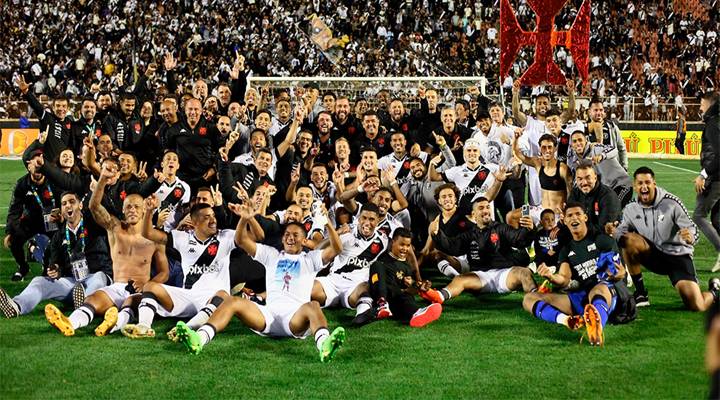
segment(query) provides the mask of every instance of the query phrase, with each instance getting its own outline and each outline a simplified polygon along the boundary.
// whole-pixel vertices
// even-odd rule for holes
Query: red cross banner
[[[504,79],[509,73],[520,49],[527,46],[535,47],[534,61],[519,79],[522,84],[531,86],[543,84],[564,85],[567,79],[553,59],[554,49],[557,45],[566,47],[572,56],[580,76],[584,83],[588,78],[589,52],[590,10],[590,0],[585,0],[578,11],[577,17],[568,31],[556,31],[554,25],[554,18],[566,4],[568,0],[527,0],[528,4],[536,14],[536,30],[531,32],[523,30],[518,23],[514,10],[508,0],[501,0],[500,21],[500,80]]]

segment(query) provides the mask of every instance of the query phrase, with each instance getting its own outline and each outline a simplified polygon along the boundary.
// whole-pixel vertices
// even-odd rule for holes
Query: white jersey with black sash
[[[174,230],[168,236],[168,245],[176,249],[181,254],[181,263],[184,275],[183,288],[188,289],[202,289],[216,288],[216,290],[230,290],[229,267],[229,254],[236,247],[235,240],[235,230],[226,229],[218,231],[218,234],[203,241],[199,240],[193,232],[189,232]]]

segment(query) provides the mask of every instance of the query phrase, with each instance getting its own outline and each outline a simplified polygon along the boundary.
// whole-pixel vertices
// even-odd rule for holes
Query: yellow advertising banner
[[[21,156],[24,151],[39,135],[39,129],[18,129],[13,128],[11,129],[2,129],[1,132],[2,137],[0,149],[0,156]]]
[[[653,154],[680,154],[675,147],[676,132],[668,130],[666,131],[642,130],[625,130],[621,131],[628,153]],[[687,131],[684,145],[685,155],[692,156],[696,156],[700,154],[701,142],[701,131]]]

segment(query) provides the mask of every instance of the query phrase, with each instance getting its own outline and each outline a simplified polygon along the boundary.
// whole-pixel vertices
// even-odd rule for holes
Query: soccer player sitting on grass
[[[235,315],[247,326],[262,336],[304,338],[313,333],[321,361],[326,362],[332,358],[345,339],[345,330],[340,326],[330,333],[327,327],[327,322],[318,302],[309,300],[316,273],[342,251],[342,243],[339,236],[325,216],[317,216],[323,219],[331,245],[323,250],[303,251],[302,243],[306,236],[305,230],[300,224],[293,222],[286,226],[282,239],[283,251],[255,242],[246,233],[249,225],[257,224],[251,208],[246,204],[241,206],[231,205],[232,211],[240,216],[238,245],[266,268],[267,297],[265,306],[259,305],[249,300],[239,297],[234,297],[222,303],[205,325],[195,331],[190,329],[182,322],[178,322],[176,329],[177,336],[191,353],[197,354],[210,342],[217,332],[223,330]]]
[[[145,199],[145,213],[143,231],[143,236],[159,244],[172,247],[180,253],[184,275],[183,287],[176,287],[152,282],[148,282],[143,288],[142,300],[138,307],[138,323],[125,325],[122,329],[123,335],[132,338],[146,338],[155,336],[155,332],[151,327],[155,314],[166,317],[186,318],[196,316],[191,326],[200,327],[225,298],[230,297],[230,278],[229,273],[230,253],[236,246],[238,230],[218,230],[213,210],[209,205],[200,203],[193,206],[190,212],[194,230],[189,232],[174,230],[169,234],[152,228],[152,217],[158,206],[159,200],[155,194]]]
[[[538,268],[538,274],[547,279],[557,287],[563,287],[567,290],[566,294],[532,292],[525,295],[522,306],[537,318],[553,323],[562,324],[574,331],[586,325],[588,341],[593,345],[604,345],[603,329],[615,307],[617,296],[614,283],[624,278],[626,269],[620,262],[617,245],[613,239],[606,235],[588,229],[588,215],[580,203],[567,203],[564,220],[572,236],[571,242],[561,250],[559,257],[559,270],[554,274],[549,267],[543,265]],[[569,284],[573,281],[577,282],[577,286]]]
[[[376,307],[370,310],[376,319],[383,319],[391,317],[412,327],[422,327],[438,319],[442,311],[442,306],[436,302],[420,310],[416,304],[414,296],[418,282],[414,279],[415,270],[407,261],[407,256],[412,250],[412,234],[408,229],[399,228],[394,232],[390,249],[371,265],[370,269],[369,290]],[[371,322],[373,318],[368,318],[367,322]],[[425,283],[429,286],[429,282]]]
[[[150,279],[151,262],[155,263],[157,274],[151,279],[155,282],[162,283],[166,281],[168,276],[168,266],[164,246],[155,244],[141,235],[142,222],[144,213],[143,198],[137,194],[128,194],[122,204],[123,221],[112,215],[101,203],[107,186],[117,181],[119,173],[115,162],[105,162],[97,186],[93,192],[89,204],[89,208],[96,223],[107,230],[108,239],[112,261],[114,283],[99,289],[87,297],[84,304],[67,317],[53,304],[46,304],[45,315],[49,323],[66,336],[73,336],[76,330],[89,324],[96,315],[104,315],[104,320],[95,330],[96,336],[105,336],[117,321],[119,307],[136,292],[141,291],[143,287]]]
[[[520,229],[515,229],[506,224],[499,223],[492,220],[491,205],[487,198],[481,197],[473,202],[473,217],[477,225],[470,230],[453,237],[447,237],[442,230],[435,231],[432,237],[437,249],[453,256],[467,255],[471,271],[457,276],[444,288],[439,290],[432,289],[420,292],[421,297],[436,303],[442,303],[468,290],[483,293],[498,293],[503,294],[520,289],[526,292],[534,291],[537,287],[531,272],[527,267],[529,258],[524,248],[531,244],[535,235],[531,218],[527,216],[520,218]]]
[[[705,311],[716,301],[720,287],[720,280],[712,278],[709,283],[709,292],[702,292],[699,286],[693,259],[694,245],[698,237],[697,229],[685,207],[678,197],[656,186],[654,173],[650,168],[640,167],[634,173],[634,187],[637,197],[636,201],[629,204],[624,208],[622,221],[617,228],[613,226],[608,227],[608,233],[614,235],[623,249],[623,256],[636,288],[634,296],[638,306],[650,306],[648,293],[644,285],[641,266],[655,273],[668,276],[687,308],[693,311]]]

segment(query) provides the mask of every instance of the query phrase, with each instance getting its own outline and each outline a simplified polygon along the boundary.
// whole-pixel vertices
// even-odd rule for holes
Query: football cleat
[[[166,333],[168,339],[173,342],[177,343],[179,340],[179,338],[177,334],[177,328],[175,327],[174,326],[171,330]]]
[[[66,336],[73,336],[75,332],[73,327],[70,321],[57,307],[52,304],[47,304],[45,308],[45,315],[48,322]]]
[[[151,338],[155,338],[155,331],[151,328],[141,324],[126,324],[121,330],[123,335],[132,339]]]
[[[416,328],[423,327],[428,324],[438,319],[442,312],[442,305],[438,303],[434,303],[426,307],[417,310],[413,316],[410,321],[410,326]]]
[[[433,289],[429,289],[426,291],[420,291],[418,292],[420,296],[424,299],[433,303],[438,303],[442,304],[444,301],[443,297],[438,290]]]
[[[116,324],[118,319],[118,310],[114,305],[105,312],[103,322],[95,328],[95,336],[101,337],[107,335]]]
[[[568,317],[565,323],[565,326],[569,329],[573,331],[576,331],[580,329],[585,326],[585,322],[583,316],[581,315],[573,315]]]
[[[714,298],[715,301],[719,301],[718,300],[720,296],[720,278],[714,277],[709,280],[708,285],[708,289],[712,294]]]
[[[81,282],[76,282],[72,289],[71,294],[72,299],[73,303],[73,309],[77,309],[81,307],[85,300],[85,289]]]
[[[197,332],[191,329],[183,322],[179,321],[176,325],[176,332],[178,339],[178,341],[184,345],[188,352],[195,355],[199,354],[202,351],[203,345],[199,335]]]
[[[383,301],[381,304],[378,304],[376,316],[377,320],[389,318],[393,315],[389,307],[388,303]]]
[[[592,346],[604,346],[604,340],[603,329],[600,316],[596,308],[591,304],[586,304],[583,317],[586,329],[586,332],[588,340]]]
[[[551,293],[553,292],[553,287],[551,282],[547,279],[545,279],[539,287],[537,291],[542,294]]]
[[[20,312],[18,304],[10,297],[4,289],[0,288],[0,312],[7,318],[15,318],[19,316]]]
[[[352,323],[355,326],[363,326],[375,321],[376,319],[377,310],[375,308],[371,308],[366,311],[357,315],[353,320]]]
[[[634,298],[636,303],[636,307],[646,307],[650,306],[650,302],[649,300],[648,293],[646,292],[641,292],[635,291],[633,295]]]
[[[338,327],[322,342],[321,347],[320,354],[320,358],[321,362],[329,362],[334,356],[337,351],[342,345],[346,339],[346,333],[344,327]]]

